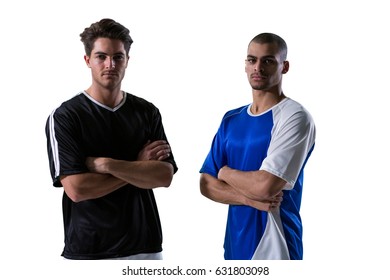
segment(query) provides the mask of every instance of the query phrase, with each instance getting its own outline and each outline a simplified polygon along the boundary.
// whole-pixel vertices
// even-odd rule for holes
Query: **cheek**
[[[128,62],[120,62],[122,63],[118,63],[118,67],[124,70],[127,68],[128,64]]]
[[[92,68],[97,68],[104,67],[104,63],[99,61],[94,60],[94,62],[93,60],[90,64]]]

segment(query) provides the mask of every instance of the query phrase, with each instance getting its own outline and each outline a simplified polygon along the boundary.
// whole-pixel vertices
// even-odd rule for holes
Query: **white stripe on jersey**
[[[252,260],[290,260],[289,252],[284,233],[282,222],[280,217],[280,213],[279,208],[273,211],[268,212],[267,223],[265,230],[261,239],[252,257]]]
[[[50,141],[52,150],[54,167],[55,169],[55,178],[59,176],[60,170],[59,154],[58,147],[58,143],[55,137],[54,117],[54,112],[55,114],[56,109],[50,114],[49,121]]]

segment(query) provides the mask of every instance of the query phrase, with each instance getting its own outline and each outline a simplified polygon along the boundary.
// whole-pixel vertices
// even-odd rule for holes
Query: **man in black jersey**
[[[50,169],[54,187],[63,187],[63,212],[65,245],[62,256],[69,259],[162,259],[162,233],[159,215],[152,188],[169,187],[177,167],[165,134],[159,110],[151,103],[141,98],[121,90],[121,84],[128,64],[130,47],[133,41],[127,28],[111,19],[102,19],[84,30],[80,35],[85,48],[85,63],[91,69],[92,83],[90,87],[63,103],[51,113],[46,124],[47,145]]]

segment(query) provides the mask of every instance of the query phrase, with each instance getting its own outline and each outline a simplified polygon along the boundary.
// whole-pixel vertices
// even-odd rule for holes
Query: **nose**
[[[264,70],[262,66],[262,63],[259,61],[257,61],[254,67],[255,72],[263,72]]]
[[[109,69],[114,69],[115,67],[115,60],[113,58],[107,57],[106,62],[106,68]]]

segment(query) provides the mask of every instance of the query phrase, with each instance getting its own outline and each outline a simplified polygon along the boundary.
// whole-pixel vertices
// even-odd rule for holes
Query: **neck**
[[[124,96],[122,91],[118,88],[117,90],[99,89],[97,90],[91,86],[86,90],[85,91],[94,99],[100,103],[105,105],[111,108],[115,108],[122,101],[123,97]]]
[[[259,91],[253,91],[253,102],[250,109],[253,114],[258,114],[262,113],[266,111],[277,104],[281,101],[286,97],[282,91],[279,93],[275,93]]]

